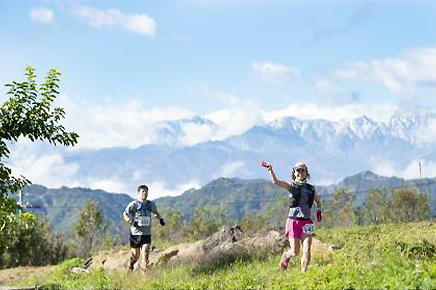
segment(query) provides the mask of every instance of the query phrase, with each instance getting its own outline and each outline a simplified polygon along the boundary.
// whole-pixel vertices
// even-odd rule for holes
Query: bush
[[[17,218],[13,228],[9,232],[9,244],[7,247],[7,251],[2,253],[0,257],[2,266],[5,268],[21,266],[42,266],[50,264],[56,264],[66,259],[69,255],[68,246],[63,236],[59,234],[53,233],[51,229],[43,219],[27,212],[16,216]]]

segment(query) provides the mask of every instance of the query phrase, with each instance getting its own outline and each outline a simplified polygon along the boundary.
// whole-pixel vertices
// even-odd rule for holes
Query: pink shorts
[[[313,221],[309,219],[310,220],[298,220],[290,218],[287,219],[287,220],[285,232],[285,236],[295,238],[301,238],[302,232],[304,225],[309,224],[313,224]]]

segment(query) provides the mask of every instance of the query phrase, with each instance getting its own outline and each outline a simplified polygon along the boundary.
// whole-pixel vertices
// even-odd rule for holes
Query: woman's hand
[[[259,164],[262,166],[268,169],[269,172],[272,168],[271,164],[265,161],[263,161]]]
[[[322,221],[322,213],[320,209],[318,209],[316,213],[317,221],[320,222]]]

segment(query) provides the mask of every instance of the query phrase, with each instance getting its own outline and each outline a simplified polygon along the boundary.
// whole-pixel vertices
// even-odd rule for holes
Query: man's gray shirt
[[[143,202],[138,200],[134,200],[128,204],[124,212],[128,215],[132,222],[130,229],[132,235],[150,235],[151,231],[151,225],[152,223],[151,214],[157,214],[157,209],[154,202],[147,200]]]

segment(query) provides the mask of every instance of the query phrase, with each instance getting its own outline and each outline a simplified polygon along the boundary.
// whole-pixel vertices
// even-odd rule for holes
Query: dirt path
[[[201,240],[194,243],[179,244],[164,251],[157,250],[150,252],[150,264],[156,264],[163,263],[178,264],[193,261],[197,261],[201,258],[215,253],[220,256],[241,250],[245,251],[249,250],[264,251],[269,253],[274,252],[279,253],[289,246],[288,240],[280,233],[276,231],[262,232],[250,237],[246,236],[240,229],[234,228],[228,228],[220,232],[216,233],[205,240]],[[0,286],[12,285],[16,285],[25,279],[27,281],[35,281],[31,284],[41,284],[45,283],[44,278],[50,276],[56,266],[48,266],[44,267],[21,267],[10,269],[0,270]],[[123,250],[115,249],[110,251],[103,251],[93,257],[91,269],[103,266],[107,271],[112,272],[126,271],[130,255],[130,250]],[[332,246],[323,243],[314,237],[312,246],[313,252],[325,252],[332,251]]]

